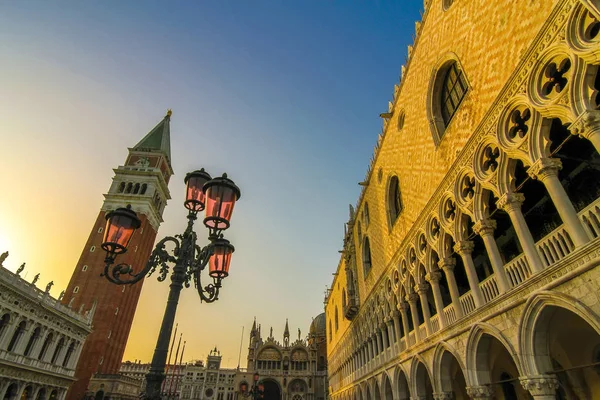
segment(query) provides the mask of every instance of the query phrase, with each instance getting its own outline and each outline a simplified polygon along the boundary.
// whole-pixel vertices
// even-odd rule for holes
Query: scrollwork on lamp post
[[[114,284],[133,284],[152,274],[158,269],[158,281],[164,281],[172,267],[170,290],[163,320],[149,372],[146,376],[146,389],[145,398],[155,400],[161,397],[161,385],[163,380],[170,339],[181,289],[185,286],[189,287],[193,280],[201,300],[210,303],[218,300],[219,291],[222,286],[222,281],[228,274],[232,254],[235,250],[228,240],[223,238],[223,231],[229,228],[234,205],[240,197],[240,190],[224,173],[222,177],[213,178],[202,169],[187,174],[185,178],[186,188],[186,199],[184,204],[188,211],[188,224],[184,234],[165,237],[156,244],[145,267],[137,273],[132,266],[123,263],[115,264],[116,257],[125,253],[134,233],[142,224],[130,205],[125,208],[119,208],[106,214],[107,223],[102,247],[106,252],[104,271],[102,275]],[[210,243],[204,247],[196,245],[197,235],[193,229],[198,213],[206,210],[203,222],[209,232],[208,237]],[[208,265],[212,282],[204,286],[201,281],[201,273]],[[171,253],[167,249],[167,243],[173,246]]]

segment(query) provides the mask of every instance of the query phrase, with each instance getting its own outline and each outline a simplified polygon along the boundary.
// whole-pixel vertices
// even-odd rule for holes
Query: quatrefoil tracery
[[[500,156],[500,152],[497,146],[489,145],[485,147],[483,154],[483,170],[486,172],[495,172],[498,166],[498,159]],[[474,186],[474,177],[472,181]],[[471,182],[469,180],[469,185]]]
[[[510,139],[514,139],[518,136],[520,139],[524,138],[527,133],[529,129],[527,123],[531,117],[531,111],[526,107],[523,111],[516,109],[511,115],[511,122],[512,124],[509,130],[508,135]]]
[[[543,86],[542,90],[543,94],[547,96],[551,94],[552,90],[554,90],[558,93],[560,93],[568,83],[568,78],[564,75],[571,69],[571,62],[569,58],[565,58],[558,66],[556,62],[552,62],[545,68],[544,74],[547,79]]]
[[[472,199],[474,195],[475,183],[475,179],[474,177],[470,177],[467,175],[465,175],[462,180],[461,194],[463,198],[463,199],[467,200]]]
[[[438,220],[436,219],[438,218],[433,218],[431,221],[431,234],[434,239],[436,239],[439,237],[440,229],[440,225]]]
[[[456,213],[456,205],[451,199],[447,199],[444,206],[444,216],[448,221],[452,221],[455,219]]]

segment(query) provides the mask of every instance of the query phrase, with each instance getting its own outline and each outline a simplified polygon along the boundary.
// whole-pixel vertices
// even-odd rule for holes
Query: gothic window
[[[441,93],[441,108],[444,125],[447,126],[454,115],[465,95],[468,89],[465,78],[461,70],[457,67],[457,63],[453,62],[446,70]]]
[[[364,276],[366,277],[370,271],[372,266],[371,254],[369,238],[365,237],[364,239],[362,252],[362,256],[363,268]]]
[[[398,126],[397,124],[398,131],[401,131],[403,128],[404,127],[405,115],[404,111],[402,111],[399,113],[398,120]]]
[[[143,183],[141,187],[140,194],[143,195],[146,193],[147,189],[147,184]]]
[[[102,233],[103,231],[103,227],[101,227],[98,229],[98,233]]]
[[[9,352],[14,350],[19,340],[25,331],[26,325],[25,321],[22,321],[18,326],[14,333],[12,338],[9,344],[7,349]]]
[[[442,0],[443,9],[444,11],[448,10],[449,7],[453,4],[454,0]]]
[[[73,291],[74,295],[75,294],[79,292],[79,288],[80,287],[76,286]]]
[[[133,185],[130,181],[127,185],[126,192],[127,193],[131,193]]]
[[[121,182],[118,188],[118,192],[121,193],[123,193],[125,189],[125,182]]]
[[[47,351],[53,339],[53,334],[51,333],[49,333],[46,338],[43,345],[38,357],[39,360],[43,360]]]
[[[329,340],[331,343],[332,339],[332,324],[330,319],[329,324]]]
[[[342,308],[345,309],[347,304],[346,292],[345,289],[342,289]]]
[[[134,187],[133,193],[136,194],[138,194],[140,189],[140,184],[138,183],[136,183]]]
[[[95,246],[91,246],[90,251],[90,252],[94,252],[95,250]]]
[[[399,180],[397,176],[393,176],[390,180],[388,190],[388,210],[389,218],[391,225],[393,225],[402,211],[403,207],[401,200],[400,189],[399,184]]]
[[[338,309],[336,305],[335,310],[335,331],[337,332],[339,327],[338,314]]]
[[[64,338],[61,338],[58,343],[55,350],[51,360],[51,363],[54,364],[57,360],[58,357],[64,346]]]
[[[33,347],[37,342],[40,336],[41,331],[41,327],[37,327],[31,335],[28,343],[24,352],[24,356],[29,356]]]
[[[82,269],[82,273],[83,272],[87,271],[88,267],[88,265],[83,265]]]

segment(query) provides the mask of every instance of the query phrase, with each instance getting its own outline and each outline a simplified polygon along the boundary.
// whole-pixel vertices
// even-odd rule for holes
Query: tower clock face
[[[209,363],[209,369],[216,369],[218,368],[218,364],[216,363]]]

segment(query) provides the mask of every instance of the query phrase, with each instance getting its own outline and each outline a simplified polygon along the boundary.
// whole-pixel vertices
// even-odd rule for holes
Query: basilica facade
[[[264,385],[264,400],[324,400],[327,392],[327,375],[325,314],[323,312],[313,319],[307,336],[302,337],[300,328],[296,340],[291,340],[288,322],[286,321],[282,343],[273,337],[272,329],[267,337],[263,339],[261,326],[254,323],[251,330],[247,362],[247,368],[239,371],[236,375],[235,386],[238,390],[237,400],[251,399],[241,388],[252,388],[254,372],[259,374],[260,384]]]
[[[596,0],[426,0],[423,18],[415,24],[415,42],[409,47],[407,61],[386,112],[382,113],[383,125],[355,207],[351,206],[341,259],[326,300],[329,395],[336,400],[479,399],[600,399],[600,222],[600,3]]]

